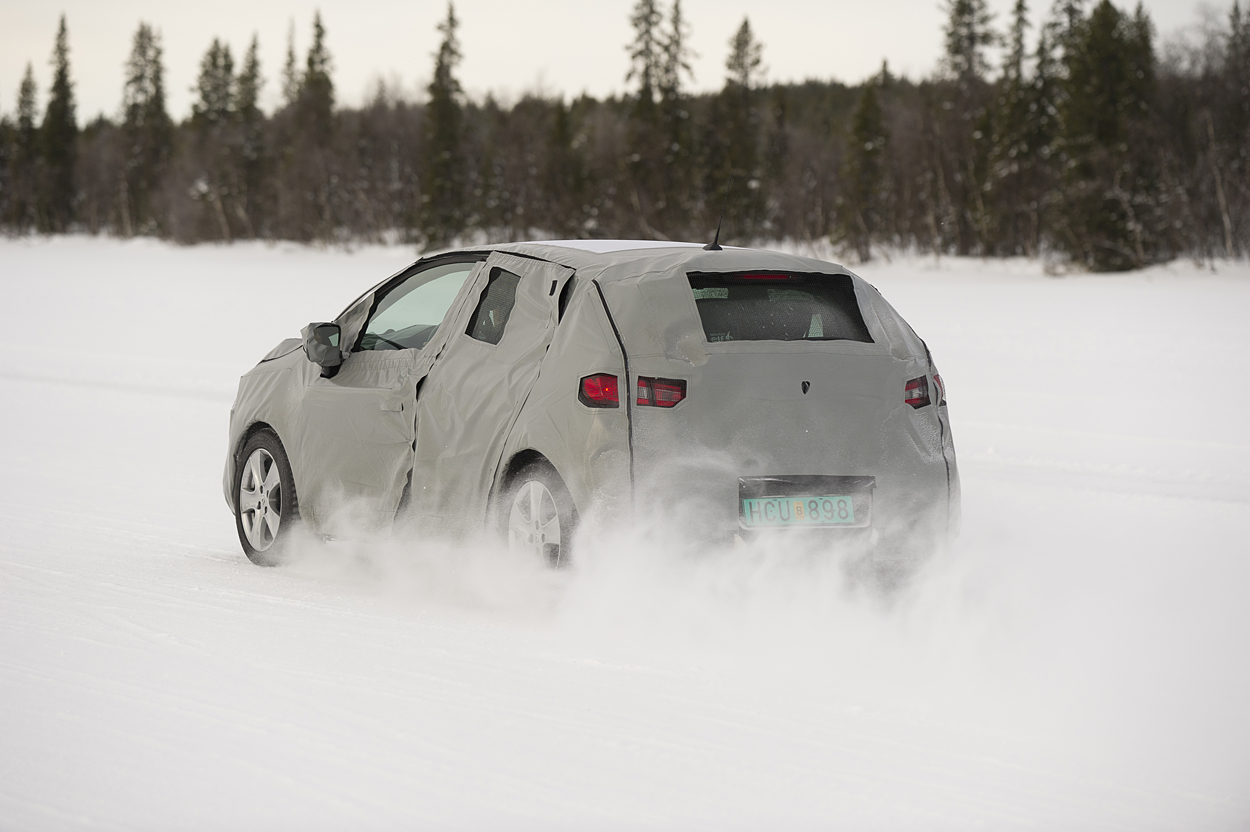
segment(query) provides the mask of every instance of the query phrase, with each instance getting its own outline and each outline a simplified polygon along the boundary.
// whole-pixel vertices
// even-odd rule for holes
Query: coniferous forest
[[[882,71],[858,87],[831,80],[772,85],[762,81],[763,48],[745,19],[727,47],[724,85],[717,93],[690,93],[689,32],[679,1],[638,0],[631,13],[629,95],[604,99],[525,96],[511,105],[468,99],[457,81],[459,20],[449,4],[424,97],[412,102],[382,84],[361,108],[337,106],[326,28],[318,14],[312,22],[312,45],[302,60],[289,45],[281,72],[282,106],[270,114],[259,107],[265,75],[255,38],[241,55],[215,38],[201,58],[193,112],[179,124],[167,114],[160,33],[146,22],[135,31],[116,120],[76,121],[69,30],[63,17],[51,50],[54,79],[41,114],[30,66],[18,90],[16,112],[0,117],[0,223],[9,234],[73,232],[155,236],[183,243],[253,239],[335,242],[403,241],[434,249],[456,241],[560,237],[709,239],[724,208],[723,240],[736,244],[770,240],[827,241],[860,262],[896,250],[987,256],[1044,256],[1096,271],[1131,269],[1177,257],[1244,257],[1250,253],[1250,17],[1237,3],[1201,43],[1163,48],[1144,9],[1124,10],[1108,1],[1062,0],[1037,15],[1021,0],[1003,27],[991,20],[984,0],[946,0],[945,58],[931,77],[914,81]]]

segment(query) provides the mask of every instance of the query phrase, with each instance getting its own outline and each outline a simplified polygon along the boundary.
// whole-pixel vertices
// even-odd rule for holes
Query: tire
[[[262,566],[277,566],[285,561],[294,526],[298,521],[298,506],[291,467],[280,440],[270,430],[261,430],[254,434],[245,444],[239,455],[234,478],[234,502],[237,532],[244,552],[253,563]]]
[[[554,468],[543,459],[528,464],[512,477],[505,492],[502,521],[508,547],[513,552],[540,560],[551,568],[564,568],[570,565],[572,558],[572,542],[577,524],[577,516],[570,494]]]

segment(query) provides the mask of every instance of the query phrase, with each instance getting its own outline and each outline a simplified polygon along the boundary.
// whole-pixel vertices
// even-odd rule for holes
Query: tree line
[[[722,239],[739,244],[768,240],[827,241],[861,261],[891,250],[990,256],[1051,256],[1094,270],[1125,270],[1176,257],[1243,257],[1250,253],[1250,18],[1235,1],[1227,18],[1199,44],[1160,53],[1151,22],[1140,5],[1130,13],[1105,0],[1060,0],[1035,24],[1026,0],[1017,0],[1005,31],[996,31],[984,0],[946,0],[945,58],[931,77],[915,81],[882,71],[859,86],[830,81],[764,83],[763,48],[745,18],[728,45],[723,87],[715,93],[691,93],[689,29],[679,1],[637,0],[632,12],[627,94],[605,98],[526,95],[511,104],[467,98],[457,79],[460,21],[449,3],[424,100],[412,101],[380,83],[370,101],[357,108],[337,106],[325,26],[316,14],[311,46],[301,62],[289,39],[281,75],[282,104],[270,114],[259,106],[264,80],[255,37],[237,64],[229,45],[214,38],[201,60],[192,113],[178,124],[166,112],[162,39],[146,22],[134,34],[118,116],[77,124],[66,21],[62,17],[52,52],[53,80],[41,118],[30,65],[18,91],[16,113],[0,117],[0,223],[10,234],[71,232],[158,236],[184,243],[262,239],[338,242],[399,240],[434,249],[458,241],[568,236],[704,240],[724,217]],[[1002,64],[992,67],[988,55],[1001,45]]]

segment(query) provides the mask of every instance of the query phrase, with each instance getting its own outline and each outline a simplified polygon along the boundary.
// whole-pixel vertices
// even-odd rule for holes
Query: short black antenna
[[[733,176],[731,175],[727,184],[723,203],[714,239],[712,242],[704,246],[704,250],[713,251],[723,250],[718,241],[728,197],[733,180]]]

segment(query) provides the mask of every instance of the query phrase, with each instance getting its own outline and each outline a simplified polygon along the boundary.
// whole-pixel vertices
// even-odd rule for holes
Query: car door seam
[[[634,431],[629,359],[623,339],[606,301],[601,285],[597,279],[591,279],[591,283],[595,288],[612,330],[621,351],[624,370],[625,405],[627,424],[627,443],[629,454],[630,510],[632,515],[635,498],[635,468]]]

